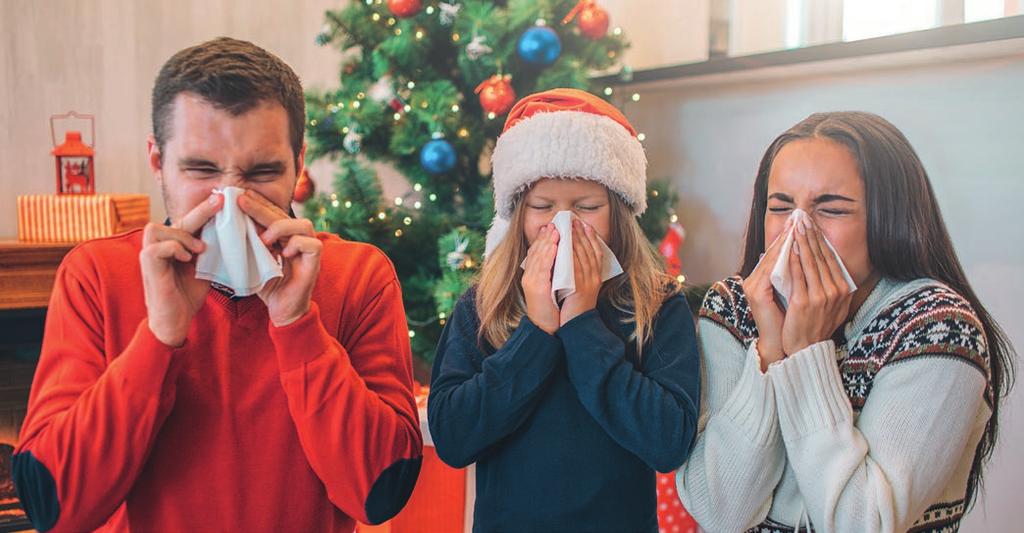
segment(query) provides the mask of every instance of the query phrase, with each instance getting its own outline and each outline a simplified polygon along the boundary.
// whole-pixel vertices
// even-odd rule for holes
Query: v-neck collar
[[[239,317],[246,313],[253,308],[262,303],[257,295],[253,295],[246,297],[237,297],[227,293],[215,286],[211,286],[207,299],[208,301],[212,301],[217,305],[225,309],[234,317]],[[172,226],[171,221],[169,217],[165,217],[164,226]],[[294,212],[290,206],[288,212],[290,218],[295,218]]]
[[[263,304],[259,297],[255,295],[244,297],[238,297],[232,296],[212,286],[206,300],[224,309],[233,317],[239,317]]]

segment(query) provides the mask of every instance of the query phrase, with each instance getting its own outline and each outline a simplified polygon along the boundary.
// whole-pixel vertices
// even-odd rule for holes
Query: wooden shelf
[[[57,269],[66,254],[74,247],[77,243],[29,243],[12,240],[0,240],[0,310],[33,309],[44,309],[48,304]]]

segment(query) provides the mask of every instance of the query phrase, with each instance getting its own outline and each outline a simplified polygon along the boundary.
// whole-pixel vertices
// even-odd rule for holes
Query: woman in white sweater
[[[995,444],[999,405],[1012,377],[1012,346],[971,289],[951,243],[922,164],[906,138],[888,121],[867,113],[815,113],[777,138],[768,148],[757,173],[741,272],[712,286],[700,311],[699,331],[705,385],[700,432],[693,453],[676,478],[681,501],[707,532],[816,530],[829,532],[956,531],[980,486],[983,465]],[[786,307],[773,285],[771,274],[780,256],[792,283]],[[857,287],[851,294],[844,269]]]

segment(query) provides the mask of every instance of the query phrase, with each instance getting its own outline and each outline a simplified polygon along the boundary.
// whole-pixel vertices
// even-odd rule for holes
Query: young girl
[[[579,90],[557,89],[526,97],[512,109],[492,157],[497,218],[488,238],[490,247],[479,282],[460,299],[439,343],[428,404],[430,433],[440,459],[457,468],[477,463],[474,531],[657,531],[655,471],[669,472],[683,464],[693,444],[699,410],[699,365],[693,320],[677,283],[665,273],[634,217],[644,211],[646,159],[633,129],[620,112],[597,97]],[[552,272],[561,235],[550,222],[558,211],[573,212],[571,258],[576,290],[558,305],[552,296]],[[602,266],[605,260],[604,241],[625,272],[602,284]]]
[[[685,506],[707,531],[789,531],[809,525],[816,531],[955,531],[980,486],[982,466],[995,444],[999,403],[1011,374],[1011,346],[970,287],[952,246],[923,166],[906,138],[888,121],[867,113],[816,113],[778,137],[765,152],[756,180],[741,274],[715,284],[707,295],[700,313],[700,340],[707,383],[704,425],[690,460],[676,479]],[[785,308],[777,291],[788,274],[790,288]]]

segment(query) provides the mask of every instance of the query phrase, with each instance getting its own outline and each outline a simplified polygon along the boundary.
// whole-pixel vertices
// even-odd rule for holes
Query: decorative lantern
[[[54,145],[52,153],[55,157],[57,194],[95,194],[94,156],[95,134],[94,116],[79,114],[71,111],[66,114],[51,116],[50,120],[52,141]],[[84,119],[90,122],[92,144],[85,144],[79,131],[66,131],[64,142],[58,146],[56,140],[54,121],[58,119],[63,120],[71,118]]]

